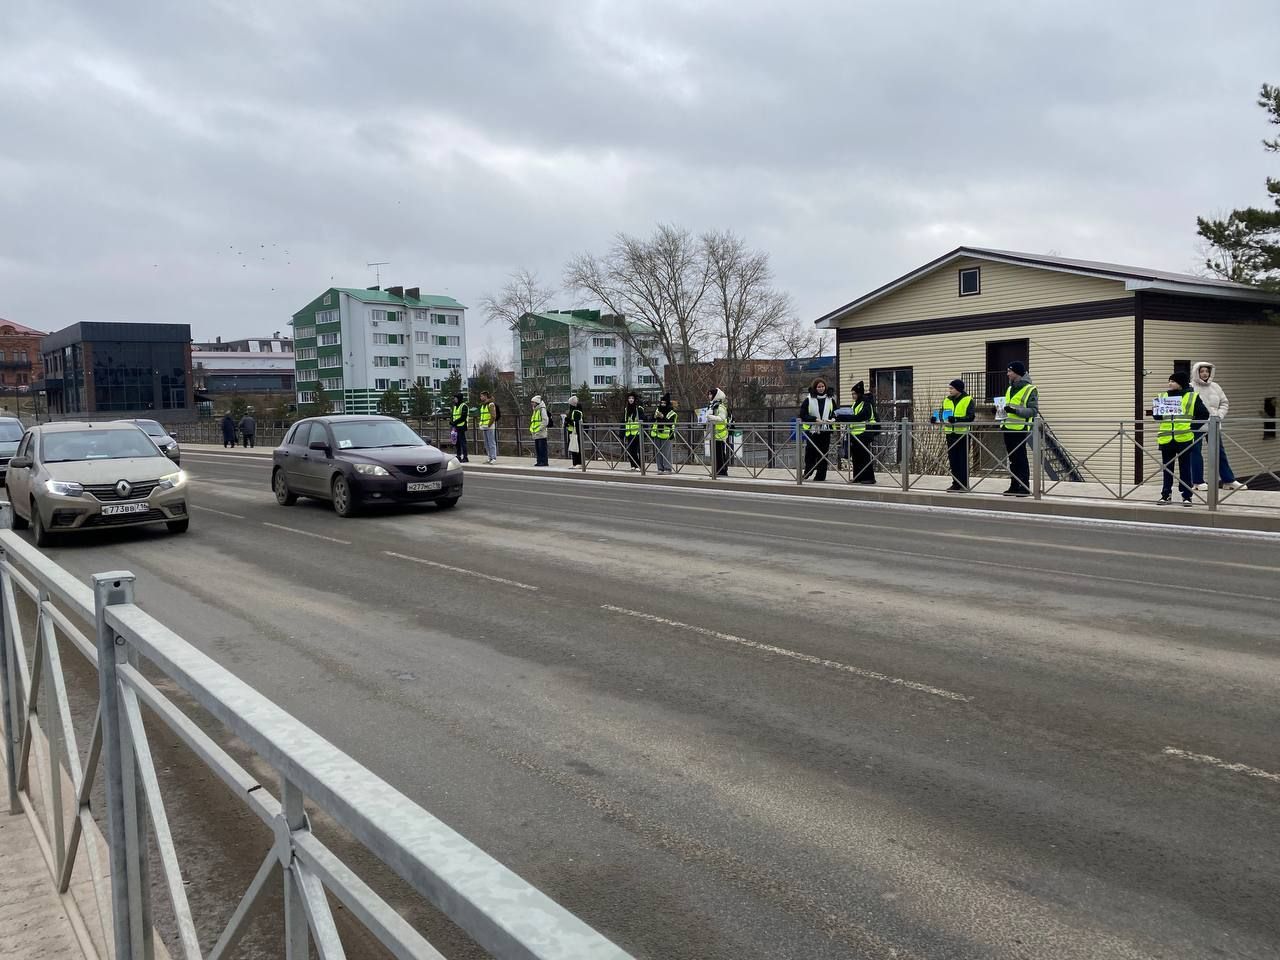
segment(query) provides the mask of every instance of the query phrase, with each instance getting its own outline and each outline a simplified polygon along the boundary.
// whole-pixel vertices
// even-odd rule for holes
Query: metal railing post
[[[294,866],[294,858],[292,846],[292,831],[308,828],[301,789],[283,776],[281,780],[283,809],[277,835],[278,851],[283,868],[285,937],[285,960],[308,960],[310,943],[308,924],[303,895]]]
[[[806,435],[802,423],[795,423],[796,443],[796,483],[801,486],[803,482],[803,463],[804,459]]]
[[[141,888],[136,873],[139,851],[129,849],[129,837],[134,832],[127,824],[124,775],[126,767],[123,756],[126,745],[123,739],[117,665],[125,659],[124,643],[106,623],[107,606],[132,603],[134,576],[127,572],[95,574],[92,578],[95,602],[101,728],[103,741],[103,777],[107,806],[107,837],[111,877],[110,891],[116,960],[141,960],[141,954],[135,952],[134,946],[142,937],[141,931],[134,932],[133,927],[141,924],[141,903],[133,894]]]
[[[913,443],[912,422],[904,417],[900,421],[901,438],[900,443],[900,457],[901,461],[900,468],[901,475],[900,480],[901,488],[905,493],[910,491],[910,471],[913,452]],[[874,458],[871,466],[874,470]],[[867,452],[871,452],[870,446]]]
[[[5,740],[4,747],[9,799],[9,813],[14,816],[22,812],[17,786],[17,752],[20,743],[17,705],[18,697],[16,686],[16,651],[12,650],[11,631],[15,626],[9,623],[5,616],[3,598],[0,596],[0,701],[5,727]],[[12,522],[12,508],[9,502],[2,502],[0,506],[0,529],[10,529]],[[0,546],[0,566],[5,562],[4,546]]]
[[[1031,440],[1032,448],[1032,497],[1037,500],[1042,499],[1044,474],[1044,456],[1045,448],[1042,419],[1037,415],[1032,422]]]
[[[646,433],[643,428],[643,424],[638,423],[639,429],[637,448],[639,464],[639,468],[641,476],[645,476],[647,472],[647,464],[645,454],[645,439]]]
[[[1207,435],[1203,442],[1204,447],[1202,458],[1204,467],[1202,475],[1207,486],[1207,504],[1210,511],[1218,509],[1221,478],[1219,470],[1221,445],[1223,441],[1221,430],[1222,422],[1218,416],[1210,416],[1208,423]]]

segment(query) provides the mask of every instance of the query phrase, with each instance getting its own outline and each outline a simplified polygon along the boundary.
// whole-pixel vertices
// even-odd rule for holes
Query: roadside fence
[[[150,960],[154,953],[149,849],[154,848],[162,876],[156,879],[170,901],[181,955],[188,960],[221,960],[232,955],[256,904],[272,884],[282,884],[286,960],[307,960],[311,948],[323,960],[346,956],[330,906],[331,896],[397,959],[443,960],[439,952],[314,833],[304,803],[322,812],[496,958],[516,960],[628,960],[622,950],[139,608],[134,601],[135,576],[124,571],[97,574],[89,588],[9,529],[9,506],[0,506],[0,669],[9,814],[25,813],[35,829],[59,893],[67,894],[78,861],[87,860],[93,883],[92,905],[79,921],[105,958]],[[231,799],[258,816],[273,834],[260,866],[215,942],[200,944],[144,718],[144,709],[223,782]],[[182,706],[160,690],[170,682],[274,771],[276,783],[263,783],[213,740]],[[98,680],[87,752],[73,722],[71,695],[79,693],[64,675],[63,656],[81,657],[96,670]],[[97,863],[90,795],[99,779],[106,788],[105,831],[110,870]]]

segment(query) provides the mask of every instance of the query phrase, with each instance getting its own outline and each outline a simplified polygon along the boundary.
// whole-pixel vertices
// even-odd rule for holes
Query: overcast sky
[[[367,261],[388,260],[381,279],[475,303],[515,268],[531,267],[556,284],[570,254],[606,248],[615,231],[648,232],[656,222],[734,230],[771,254],[779,281],[808,320],[958,245],[968,243],[1190,271],[1197,266],[1194,216],[1263,200],[1262,179],[1277,166],[1258,144],[1270,132],[1254,99],[1262,81],[1280,82],[1280,2],[911,2],[904,0],[666,2],[302,0],[176,0],[172,2],[7,0],[0,4],[0,316],[49,331],[82,319],[190,322],[196,339],[271,334],[325,287],[374,284]],[[468,323],[473,348],[508,342],[473,309]]]

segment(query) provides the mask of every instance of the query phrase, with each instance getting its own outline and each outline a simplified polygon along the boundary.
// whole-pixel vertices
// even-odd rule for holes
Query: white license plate
[[[150,510],[150,506],[144,502],[130,503],[110,505],[106,505],[102,507],[102,515],[109,516],[146,513]]]
[[[411,482],[407,483],[407,492],[428,492],[442,490],[442,481],[431,481],[429,482]]]

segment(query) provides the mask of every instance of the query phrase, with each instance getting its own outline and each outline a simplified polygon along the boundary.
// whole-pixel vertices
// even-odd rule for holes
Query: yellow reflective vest
[[[1197,394],[1192,390],[1187,390],[1181,397],[1181,415],[1173,418],[1166,418],[1161,421],[1157,440],[1158,444],[1163,445],[1172,441],[1189,442],[1194,439],[1193,420],[1194,406]],[[1163,398],[1169,398],[1170,394],[1166,391],[1159,396]]]
[[[944,414],[949,411],[953,414],[952,418],[943,418],[943,432],[947,434],[961,434],[969,432],[971,426],[966,422],[958,422],[958,418],[963,418],[967,415],[972,402],[972,395],[965,394],[956,401],[949,396],[944,399],[942,407]]]
[[[1007,388],[1005,394],[1006,410],[1005,419],[1001,424],[1002,429],[1013,431],[1025,431],[1030,429],[1031,418],[1009,412],[1009,406],[1025,406],[1032,392],[1037,390],[1035,385],[1024,381],[1018,390],[1014,392],[1012,384]]]

